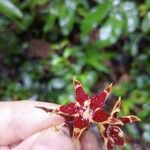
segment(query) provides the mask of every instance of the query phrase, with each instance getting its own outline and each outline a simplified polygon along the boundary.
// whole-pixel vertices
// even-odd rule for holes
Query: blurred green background
[[[107,102],[107,105],[112,104],[113,99],[122,95],[122,115],[135,114],[143,120],[140,124],[126,126],[127,134],[126,139],[130,144],[126,144],[126,149],[132,149],[141,148],[138,150],[146,149],[150,149],[150,85],[150,1],[148,0],[69,0],[0,0],[0,99],[4,101],[12,100],[31,99],[45,101],[49,101],[57,103],[64,104],[74,99],[72,80],[74,77],[80,80],[90,94],[95,93],[103,89],[107,85],[112,82],[114,83],[113,94]]]

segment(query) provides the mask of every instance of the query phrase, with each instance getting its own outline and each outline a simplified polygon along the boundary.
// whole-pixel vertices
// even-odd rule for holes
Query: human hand
[[[17,101],[15,102],[0,102],[0,150],[61,150],[59,149],[68,150],[98,150],[98,143],[95,137],[91,132],[87,132],[82,136],[80,141],[74,141],[70,138],[68,129],[64,127],[62,127],[59,131],[55,131],[54,127],[64,122],[64,120],[61,116],[54,114],[52,116],[40,109],[35,108],[35,106],[41,106],[54,109],[58,106],[58,105],[50,103],[31,101]]]

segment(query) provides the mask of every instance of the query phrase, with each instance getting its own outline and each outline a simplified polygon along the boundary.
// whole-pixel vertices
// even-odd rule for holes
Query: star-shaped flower
[[[40,107],[48,112],[54,112],[58,114],[63,116],[65,118],[65,122],[68,127],[72,130],[71,133],[74,138],[79,139],[79,138],[84,130],[88,129],[90,123],[99,123],[118,124],[123,124],[122,121],[119,120],[114,117],[102,109],[103,104],[105,103],[106,99],[110,93],[111,92],[112,84],[111,84],[101,92],[94,96],[90,97],[85,91],[83,87],[79,81],[75,80],[73,80],[74,87],[75,91],[75,97],[76,101],[59,107],[55,110],[50,110],[46,108]]]
[[[104,140],[105,144],[107,150],[113,150],[116,144],[117,145],[124,146],[124,134],[120,127],[123,125],[118,124],[113,124],[115,125],[107,123],[104,122],[104,123],[99,124],[100,130],[100,132]],[[118,117],[118,118],[123,124],[130,123],[138,121],[139,121],[141,120],[137,117],[133,115],[129,115],[131,116]],[[120,112],[121,100],[121,98],[119,98],[117,102],[115,104],[112,110],[110,115],[113,117],[117,117],[117,113]]]

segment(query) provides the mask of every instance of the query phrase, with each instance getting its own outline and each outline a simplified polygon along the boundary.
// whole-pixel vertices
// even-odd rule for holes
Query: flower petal
[[[76,103],[70,103],[66,105],[64,105],[59,107],[59,111],[64,113],[67,114],[72,115],[77,113],[79,108],[74,104]]]
[[[87,127],[88,127],[89,123],[89,120],[87,119],[83,119],[80,115],[78,118],[77,116],[74,120],[74,127],[77,128],[81,129]]]
[[[141,121],[139,118],[133,115],[129,115],[131,116],[126,116],[118,118],[124,123],[124,124],[129,123],[140,121]]]
[[[109,125],[106,130],[106,134],[108,138],[112,141],[113,141],[113,144],[118,145],[122,145],[123,147],[124,143],[123,132],[118,126],[115,126]]]
[[[93,114],[93,118],[92,119],[96,122],[103,122],[107,120],[110,116],[110,114],[101,109],[96,110]]]
[[[119,97],[119,98],[115,104],[112,110],[111,115],[114,116],[119,112],[120,112],[121,101],[121,97]]]
[[[117,145],[124,146],[124,142],[123,133],[121,129],[117,126],[109,125],[104,125],[100,124],[100,132],[104,141],[105,145],[107,150],[113,150],[116,144]]]
[[[79,105],[83,105],[83,104],[86,99],[87,101],[89,97],[88,96],[88,95],[83,88],[83,87],[79,81],[75,80],[73,80],[73,82],[75,90],[75,99],[81,104]]]
[[[102,137],[104,141],[105,147],[106,150],[114,150],[114,148],[116,144],[114,143],[114,139],[111,137],[110,137],[108,133],[110,133],[108,131],[110,127],[110,125],[106,124],[99,124],[99,130]]]
[[[106,146],[107,148],[105,149],[109,150],[113,150],[115,145],[113,143],[110,139],[107,139]]]
[[[87,129],[89,125],[89,120],[85,119],[87,120],[83,119],[80,115],[78,118],[77,116],[74,120],[74,124],[73,122],[74,126],[73,131],[73,137],[77,139],[79,139],[83,131]]]
[[[73,138],[78,139],[79,139],[82,134],[87,128],[81,128],[83,129],[75,128],[73,130]]]
[[[124,125],[124,124],[120,119],[110,116],[106,121],[102,122],[102,124],[106,124],[115,125]]]
[[[52,112],[56,110],[52,109],[49,109],[45,107],[43,107],[35,106],[35,107],[43,110],[47,112],[48,114],[48,112]]]
[[[95,109],[100,107],[104,104],[107,97],[110,93],[112,88],[112,84],[111,84],[101,92],[98,94],[92,97],[91,100],[90,108],[94,110],[95,110]]]
[[[65,116],[65,125],[68,127],[70,136],[72,137],[73,135],[73,127],[74,117],[70,116]]]

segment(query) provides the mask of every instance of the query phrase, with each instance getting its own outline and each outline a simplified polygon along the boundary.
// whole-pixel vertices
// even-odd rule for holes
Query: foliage
[[[0,89],[0,98],[3,100],[30,99],[52,101],[58,103],[64,104],[74,99],[72,92],[73,88],[70,82],[73,77],[77,77],[85,85],[88,92],[91,88],[95,93],[113,81],[114,85],[113,95],[123,97],[123,113],[126,115],[131,112],[141,118],[142,122],[136,131],[131,133],[134,137],[135,132],[139,135],[142,133],[143,141],[148,142],[150,134],[147,130],[149,129],[150,101],[150,95],[149,91],[150,87],[150,69],[149,65],[150,55],[149,39],[150,35],[150,4],[149,0],[140,1],[118,0],[61,0],[52,0],[54,1],[42,0],[23,1],[15,0],[0,0]],[[134,129],[134,126],[128,127]]]

